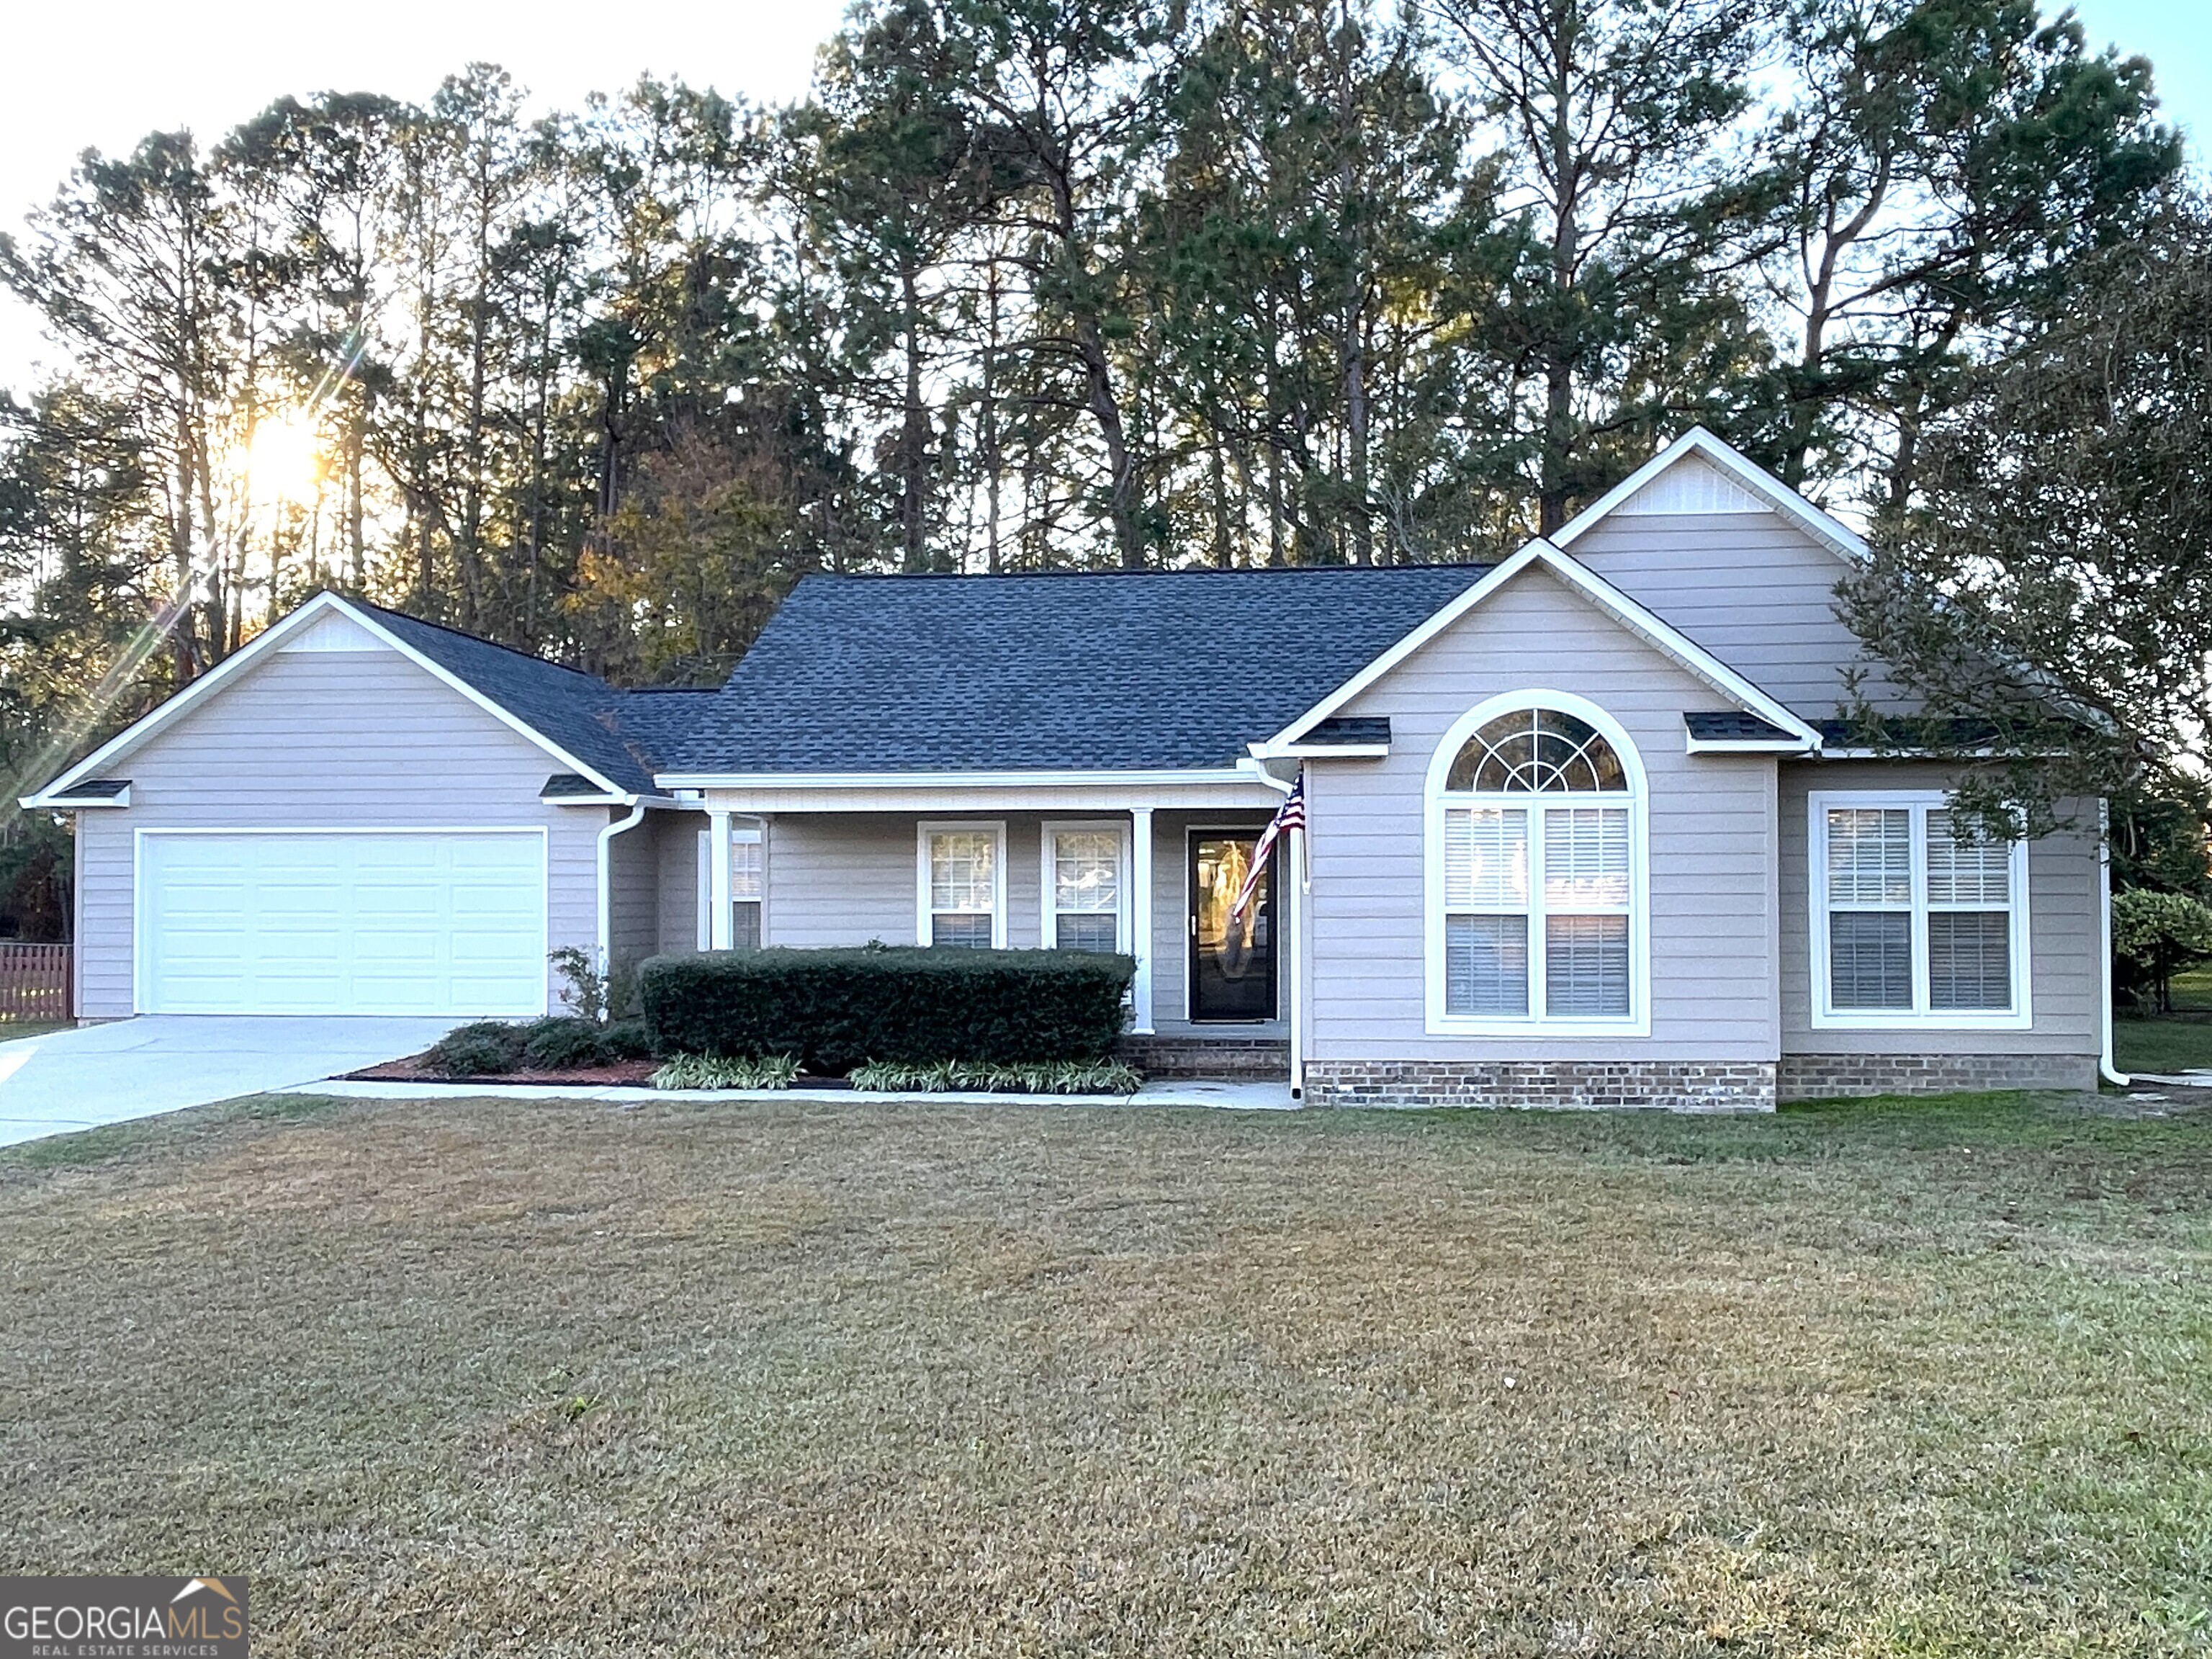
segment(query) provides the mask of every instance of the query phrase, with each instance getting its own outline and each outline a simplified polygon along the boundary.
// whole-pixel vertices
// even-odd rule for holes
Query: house
[[[640,693],[351,599],[320,595],[25,802],[76,815],[80,1010],[102,1018],[151,1011],[534,1015],[549,1006],[548,947],[573,944],[617,965],[671,950],[894,942],[1121,949],[1137,957],[1129,1048],[1160,1071],[1291,1074],[1310,1101],[1746,1107],[1865,1091],[2092,1085],[2109,1064],[2106,868],[2089,830],[2010,847],[1958,842],[1948,829],[1942,763],[1853,749],[1838,714],[1861,647],[1835,615],[1833,586],[1865,550],[1852,532],[1701,430],[1682,438],[1557,533],[1494,566],[805,580],[720,690]],[[1302,773],[1309,829],[1243,912],[1232,908],[1259,833]]]

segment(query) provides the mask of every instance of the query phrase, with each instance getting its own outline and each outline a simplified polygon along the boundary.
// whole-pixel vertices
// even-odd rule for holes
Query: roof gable
[[[52,805],[70,796],[71,788],[145,744],[189,711],[235,684],[266,654],[290,651],[394,650],[543,750],[549,757],[616,796],[651,792],[649,766],[617,734],[622,695],[595,678],[359,601],[328,592],[318,594],[21,802],[27,806]]]
[[[1557,531],[1550,539],[1565,550],[1600,522],[1618,514],[1717,514],[1772,510],[1810,533],[1815,543],[1853,564],[1869,556],[1869,549],[1857,533],[1702,427],[1693,427]]]
[[[1533,568],[1546,571],[1620,624],[1675,662],[1741,710],[1774,724],[1809,750],[1819,748],[1819,734],[1797,715],[1661,618],[1540,538],[1494,568],[1264,742],[1253,744],[1253,752],[1263,757],[1286,754],[1401,664],[1442,635],[1462,617]]]

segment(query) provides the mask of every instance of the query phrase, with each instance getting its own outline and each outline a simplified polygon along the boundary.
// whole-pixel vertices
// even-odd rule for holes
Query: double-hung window
[[[1119,823],[1048,823],[1043,826],[1042,942],[1046,947],[1110,953],[1125,949],[1125,831]]]
[[[1816,793],[1809,797],[1814,1022],[1826,1026],[1912,1025],[2023,1027],[2029,1022],[2026,844],[1960,836],[1940,793]]]
[[[766,822],[732,820],[729,830],[731,947],[742,950],[760,948],[765,939]],[[696,935],[699,950],[713,949],[713,838],[708,830],[697,831],[696,905]]]
[[[731,860],[730,892],[732,912],[732,945],[738,950],[757,949],[763,945],[765,866],[765,831],[758,825],[747,827],[733,824],[731,830]]]
[[[1643,803],[1626,737],[1600,730],[1601,713],[1579,701],[1549,693],[1546,702],[1491,713],[1494,704],[1475,712],[1475,729],[1438,757],[1431,793],[1430,1026],[1441,1032],[1507,1034],[1534,1029],[1613,1033],[1641,1030],[1644,1020]]]
[[[926,945],[979,949],[1004,948],[1006,944],[1005,828],[1003,823],[923,823],[919,829],[917,886],[919,942]]]

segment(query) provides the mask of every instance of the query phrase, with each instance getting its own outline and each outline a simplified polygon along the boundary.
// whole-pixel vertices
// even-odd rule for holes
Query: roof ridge
[[[1384,565],[1338,564],[1228,567],[1190,566],[1158,569],[1129,569],[1117,567],[1096,569],[1071,568],[990,572],[808,572],[800,578],[801,582],[820,580],[861,583],[988,581],[1048,579],[1228,576],[1233,577],[1354,573],[1368,575],[1443,570],[1490,570],[1498,561],[1460,560]]]
[[[583,678],[605,690],[618,692],[622,690],[601,676],[571,665],[539,656],[463,629],[380,605],[359,597],[339,594],[347,603],[357,605],[380,616],[430,629],[493,649],[540,667],[552,668]]]

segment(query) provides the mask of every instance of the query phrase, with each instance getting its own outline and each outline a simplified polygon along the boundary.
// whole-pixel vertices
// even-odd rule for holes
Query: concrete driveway
[[[150,1016],[0,1043],[0,1146],[306,1083],[420,1051],[460,1021],[448,1018]]]

